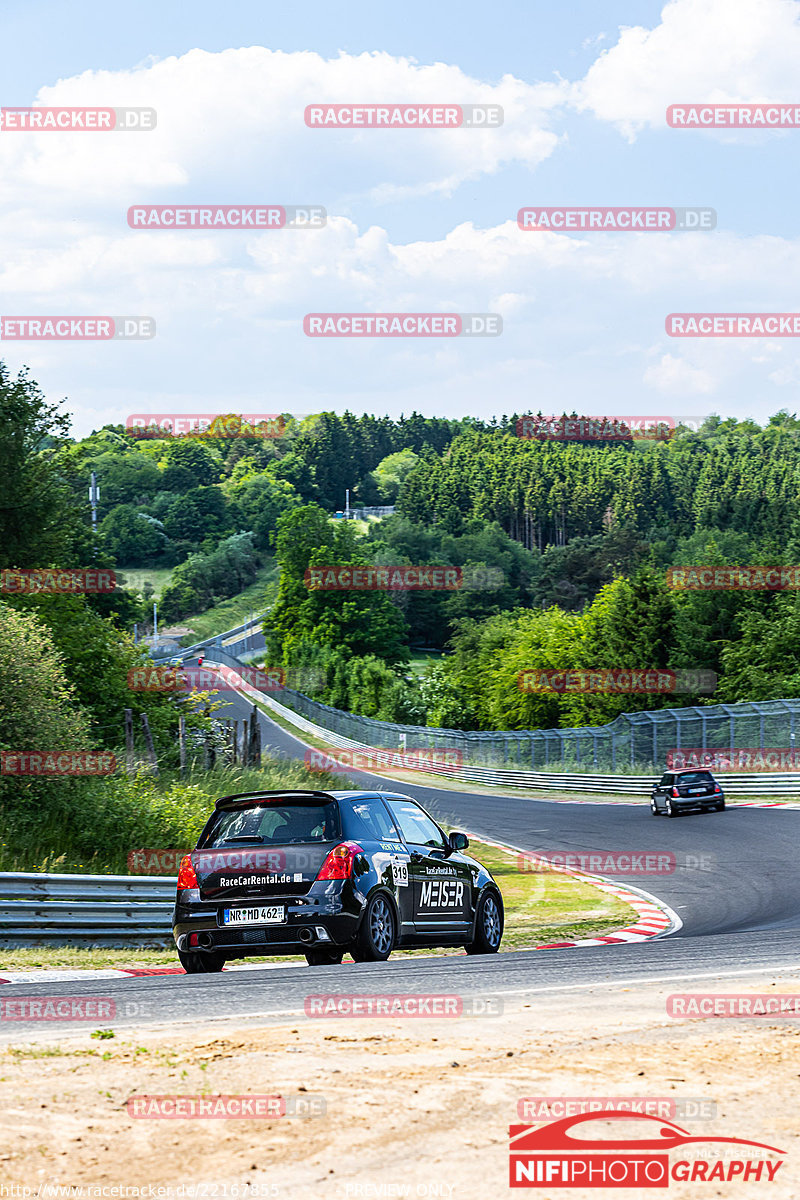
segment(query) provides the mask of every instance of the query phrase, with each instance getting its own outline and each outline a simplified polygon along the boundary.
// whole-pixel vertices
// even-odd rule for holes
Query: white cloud
[[[153,342],[124,345],[0,344],[11,368],[28,361],[53,398],[68,393],[82,432],[133,411],[209,411],[235,396],[253,410],[315,411],[323,405],[378,411],[491,412],[543,406],[620,410],[621,397],[641,396],[643,384],[662,397],[759,394],[795,381],[785,342],[674,342],[663,330],[669,311],[791,311],[796,305],[794,282],[800,272],[800,242],[777,237],[739,237],[727,232],[662,235],[525,233],[510,219],[486,228],[464,220],[439,235],[399,237],[374,213],[356,222],[344,200],[441,192],[516,162],[533,169],[558,146],[547,117],[565,97],[565,85],[529,85],[507,76],[490,86],[444,64],[427,66],[377,53],[326,60],[313,53],[286,54],[254,47],[214,54],[199,50],[122,73],[90,72],[40,91],[43,104],[155,106],[159,123],[155,133],[0,135],[0,278],[4,313],[141,314],[155,317],[159,334]],[[740,54],[739,75],[746,77],[751,30],[739,0],[724,6],[734,33],[705,19],[716,0],[674,0],[657,31],[627,31],[587,74],[579,100],[605,118],[634,119],[660,121],[678,83],[699,99],[699,65],[681,76],[676,27],[690,25],[709,57],[712,25],[724,66]],[[441,132],[308,130],[303,122],[304,105],[314,102],[386,99],[501,103],[507,122],[498,130]],[[502,337],[453,341],[314,341],[301,334],[306,311],[499,311],[505,320]],[[323,203],[330,217],[324,230],[266,232],[132,231],[126,225],[126,208],[133,203]],[[765,0],[760,7],[771,29],[799,5]]]
[[[534,168],[554,151],[559,137],[547,128],[548,113],[563,97],[563,85],[530,85],[507,74],[496,83],[482,82],[445,63],[426,65],[380,52],[326,59],[313,52],[284,53],[257,46],[214,53],[198,50],[121,72],[90,71],[39,90],[36,103],[52,106],[145,106],[157,109],[156,130],[124,133],[4,132],[0,140],[0,199],[6,207],[50,207],[53,212],[96,212],[115,207],[114,220],[124,222],[127,205],[148,200],[197,202],[320,204],[332,196],[379,195],[386,199],[435,191],[446,192],[515,161]],[[505,123],[497,128],[417,131],[410,129],[308,129],[304,122],[305,106],[315,102],[487,103],[504,107]]]
[[[667,105],[684,102],[720,102],[796,101],[800,44],[800,6],[793,0],[670,0],[662,11],[660,23],[652,31],[640,26],[623,28],[615,45],[601,54],[572,92],[572,101],[581,111],[591,111],[598,119],[616,123],[629,138],[645,125],[664,128]],[[738,136],[730,131],[722,136]]]
[[[657,365],[649,367],[644,373],[644,383],[667,396],[675,396],[708,395],[715,391],[715,381],[709,372],[691,366],[686,361],[668,354],[661,357]]]

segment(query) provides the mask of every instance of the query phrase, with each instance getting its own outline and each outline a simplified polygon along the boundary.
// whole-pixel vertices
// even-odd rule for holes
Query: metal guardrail
[[[433,762],[421,768],[425,773],[468,782],[535,790],[553,790],[575,792],[630,794],[644,800],[649,798],[650,791],[661,775],[662,771],[649,775],[624,775],[576,774],[523,771],[499,768],[488,768],[469,764],[455,765]],[[727,796],[788,796],[800,799],[800,773],[729,773],[714,771]],[[246,683],[241,690],[259,699],[300,731],[308,733],[338,748],[364,752],[375,760],[376,747],[344,737],[317,725]],[[381,768],[377,765],[374,773],[381,774]]]
[[[219,634],[212,635],[188,646],[175,649],[154,652],[151,656],[155,660],[179,654],[183,657],[188,657],[201,650],[205,650],[211,647],[221,647],[224,643],[229,642],[237,636],[259,631],[264,615],[262,611],[249,620]],[[247,639],[243,637],[235,644],[238,645]]]
[[[502,731],[487,734],[399,725],[340,711],[287,688],[278,690],[284,704],[244,683],[240,691],[264,703],[300,730],[311,734],[331,746],[368,752],[383,749],[413,753],[414,748],[437,747],[459,749],[466,757],[485,757],[486,740],[493,738],[507,759],[535,734],[530,731]],[[555,763],[552,770],[517,769],[501,762],[484,764],[473,761],[457,767],[444,763],[427,764],[426,773],[468,782],[535,790],[627,794],[647,798],[654,782],[661,776],[664,766],[654,766],[652,774],[561,772]],[[800,799],[800,772],[716,772],[728,796],[774,796]],[[735,719],[755,720],[760,728],[752,742],[764,745],[766,718],[788,715],[790,743],[793,747],[795,709],[800,713],[800,700],[785,700],[760,704],[722,706],[731,725],[731,740],[734,744],[732,724]],[[205,661],[209,667],[215,662],[236,669],[244,665],[231,651],[234,647],[222,648],[221,641],[242,627],[221,635]],[[553,733],[590,737],[604,733],[613,726],[559,731],[534,731],[546,737]],[[374,737],[373,743],[350,737],[339,731],[342,727]],[[709,710],[688,709],[685,716],[705,723]],[[644,712],[624,715],[630,721],[643,721],[654,714]],[[328,722],[322,726],[303,714],[303,709]],[[760,711],[754,715],[739,711],[752,708]]]
[[[40,944],[43,940],[51,944],[126,946],[139,943],[171,943],[171,918],[175,895],[176,881],[174,877],[140,877],[108,875],[54,874],[0,872],[0,946]]]
[[[664,771],[662,767],[647,775],[540,772],[462,762],[459,766],[441,762],[426,762],[423,773],[487,785],[513,787],[517,789],[627,794],[648,800],[650,791]],[[331,747],[362,752],[376,760],[376,755],[398,753],[412,755],[416,746],[385,747],[350,738],[314,722],[242,679],[238,689],[242,694],[267,706],[300,731],[312,735]],[[771,773],[763,772],[715,772],[728,796],[784,796],[800,800],[800,772]],[[232,656],[216,648],[205,661],[206,666],[224,665],[235,671],[241,664]],[[380,774],[388,768],[366,765],[362,769]],[[282,697],[304,697],[285,688],[279,690]],[[357,718],[369,726],[383,724],[367,718]]]

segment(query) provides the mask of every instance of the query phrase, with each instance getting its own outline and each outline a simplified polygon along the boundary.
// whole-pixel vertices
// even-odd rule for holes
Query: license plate
[[[280,923],[285,920],[285,905],[273,905],[256,908],[223,909],[223,925],[258,925]]]
[[[698,794],[705,793],[707,789],[704,787],[698,787],[689,789],[689,794]]]

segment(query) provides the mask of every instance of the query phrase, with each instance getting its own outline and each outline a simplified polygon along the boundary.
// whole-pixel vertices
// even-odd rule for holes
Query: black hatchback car
[[[265,791],[221,797],[200,836],[195,850],[181,860],[172,927],[181,963],[188,973],[217,972],[227,960],[259,955],[304,953],[309,965],[339,964],[347,951],[357,962],[386,960],[394,948],[463,946],[470,955],[497,952],[503,932],[504,912],[501,894],[491,874],[477,861],[462,853],[468,846],[467,835],[455,831],[447,835],[421,806],[406,795],[384,792]]]
[[[676,817],[682,813],[695,810],[708,811],[723,811],[725,807],[724,793],[710,771],[706,769],[688,768],[667,771],[652,791],[650,805],[652,815],[657,816],[664,812],[668,817]]]

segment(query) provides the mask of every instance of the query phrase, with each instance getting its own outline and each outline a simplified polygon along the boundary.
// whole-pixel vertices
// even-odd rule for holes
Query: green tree
[[[121,504],[111,510],[100,524],[99,531],[108,550],[120,565],[144,565],[152,562],[166,546],[167,538],[159,521],[137,510],[133,505]]]
[[[389,455],[382,459],[371,473],[370,477],[374,483],[379,497],[379,503],[390,505],[395,503],[405,481],[416,466],[420,457],[410,449],[406,448]]]
[[[166,730],[172,719],[172,705],[167,693],[131,689],[129,673],[143,664],[142,650],[135,646],[131,636],[115,628],[111,621],[97,614],[82,595],[40,594],[10,597],[5,603],[19,613],[36,619],[45,629],[58,654],[76,702],[91,721],[91,732],[100,744],[112,748],[120,745],[124,732],[124,709],[131,708],[136,714],[147,713],[154,728]]]
[[[49,403],[24,369],[14,380],[0,361],[0,477],[2,484],[0,495],[0,567],[79,566],[82,558],[89,560],[90,539],[81,515],[80,502],[70,488],[66,466],[59,451],[68,432],[68,421],[56,405]]]
[[[401,614],[388,596],[381,592],[353,590],[342,591],[314,590],[306,584],[305,573],[308,567],[367,562],[357,543],[357,536],[349,522],[334,522],[315,504],[286,511],[279,519],[276,540],[276,553],[281,572],[277,601],[265,622],[264,630],[273,655],[289,667],[293,662],[294,642],[307,641],[339,647],[356,656],[375,654],[391,664],[407,658],[406,628]]]
[[[164,459],[165,465],[161,486],[165,490],[181,493],[215,484],[219,481],[222,464],[221,459],[209,446],[195,438],[185,438],[169,443]]]
[[[226,488],[228,495],[237,502],[247,528],[253,532],[257,544],[262,550],[270,547],[270,540],[276,529],[279,516],[288,509],[300,505],[301,501],[291,484],[284,479],[277,479],[267,471],[259,474],[244,477]]]

